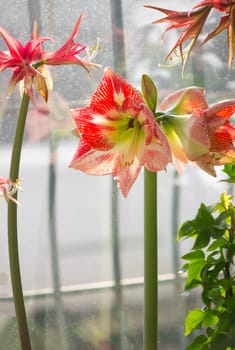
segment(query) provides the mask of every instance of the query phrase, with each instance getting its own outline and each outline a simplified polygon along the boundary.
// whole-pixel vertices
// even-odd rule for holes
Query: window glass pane
[[[20,259],[27,311],[34,349],[52,350],[56,349],[111,350],[142,349],[143,303],[143,171],[138,177],[127,198],[122,198],[110,176],[94,177],[68,168],[77,147],[78,139],[71,131],[76,127],[69,114],[69,108],[85,107],[102,77],[104,67],[109,66],[127,78],[132,85],[140,89],[142,73],[150,75],[158,87],[160,100],[169,93],[183,87],[194,85],[205,86],[209,103],[233,97],[234,71],[227,70],[227,42],[226,33],[222,33],[202,48],[197,48],[188,62],[183,80],[181,74],[181,64],[171,68],[164,67],[164,59],[178,37],[179,31],[167,32],[162,42],[161,37],[166,25],[152,25],[153,21],[162,16],[159,12],[142,7],[146,2],[136,0],[114,1],[61,1],[43,0],[35,2],[22,0],[10,1],[0,11],[0,26],[24,43],[29,40],[34,20],[38,21],[40,35],[50,36],[55,40],[45,43],[46,48],[53,51],[65,42],[82,10],[86,9],[77,40],[88,45],[96,45],[97,38],[101,38],[101,48],[94,61],[103,66],[93,73],[92,79],[80,66],[72,65],[51,67],[50,71],[53,79],[53,90],[49,100],[51,111],[50,117],[38,113],[31,103],[25,133],[20,174],[23,190],[19,197],[20,205],[18,214]],[[183,296],[183,282],[181,278],[171,279],[181,268],[182,262],[180,258],[191,246],[191,242],[176,242],[176,234],[180,223],[193,217],[201,202],[211,204],[217,201],[221,192],[228,188],[217,180],[224,176],[218,171],[218,178],[213,178],[189,164],[180,178],[171,166],[158,174],[159,266],[159,331],[161,350],[183,349],[188,340],[184,338],[183,322],[188,309],[197,304],[197,295]],[[0,343],[4,350],[20,349],[13,302],[8,259],[7,228],[7,211],[5,202],[1,200],[0,241]],[[0,86],[0,176],[8,177],[11,150],[21,97],[17,85],[12,96],[7,98],[8,86],[12,72],[7,70],[1,73]],[[164,0],[164,7],[179,10],[189,9],[196,1],[185,1]],[[213,12],[204,32],[214,27],[217,14]],[[0,39],[0,50],[6,50],[6,44]],[[163,6],[161,1],[150,2],[156,6]],[[119,3],[122,7],[122,13],[117,12]]]

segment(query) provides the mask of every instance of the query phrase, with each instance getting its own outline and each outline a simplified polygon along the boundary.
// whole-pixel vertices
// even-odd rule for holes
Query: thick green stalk
[[[25,309],[21,278],[19,258],[18,247],[17,220],[17,206],[14,202],[10,201],[8,205],[8,235],[9,257],[11,276],[12,288],[15,307],[16,316],[20,338],[22,350],[31,350],[30,338],[28,329]],[[14,142],[12,151],[12,155],[10,169],[10,173],[9,177],[12,181],[16,181],[19,177],[19,172],[21,151],[22,147],[25,124],[29,103],[29,98],[27,94],[24,94],[22,100],[17,123]],[[14,197],[17,198],[17,192]]]
[[[144,171],[144,345],[143,350],[157,350],[157,342],[158,320],[157,316],[158,312],[158,275],[157,260],[158,256],[157,251],[157,183],[157,173],[150,172],[146,168]]]

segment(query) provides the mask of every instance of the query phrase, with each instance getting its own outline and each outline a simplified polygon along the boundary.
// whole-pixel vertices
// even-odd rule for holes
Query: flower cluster
[[[144,349],[156,349],[157,309],[151,305],[157,305],[157,255],[156,176],[148,173],[164,170],[172,163],[181,175],[185,164],[194,164],[212,176],[216,176],[215,167],[223,165],[230,167],[226,173],[232,173],[234,182],[235,146],[235,129],[231,122],[232,117],[235,112],[235,99],[225,100],[209,105],[206,99],[204,89],[196,86],[184,88],[171,93],[158,103],[158,90],[149,76],[143,74],[140,92],[110,68],[105,68],[103,76],[88,105],[84,107],[70,109],[59,95],[51,95],[48,102],[49,93],[52,88],[52,81],[48,68],[50,66],[74,64],[81,66],[91,75],[91,69],[100,66],[92,62],[99,47],[99,40],[96,47],[90,47],[75,41],[83,16],[83,12],[78,19],[71,34],[65,43],[53,53],[44,49],[44,43],[52,39],[46,36],[39,37],[36,22],[30,39],[25,46],[0,26],[0,36],[8,47],[8,51],[0,51],[0,73],[8,69],[13,70],[9,86],[9,95],[19,83],[23,97],[18,117],[11,158],[9,179],[0,176],[0,196],[4,198],[8,204],[8,231],[9,259],[12,281],[12,288],[22,349],[31,349],[20,276],[17,234],[17,191],[21,190],[19,176],[21,151],[25,128],[30,140],[42,139],[52,132],[54,136],[64,134],[71,127],[70,123],[74,121],[77,126],[73,133],[79,137],[79,144],[69,166],[91,175],[112,175],[125,198],[143,167],[147,170],[144,177],[145,263],[145,310]],[[225,339],[227,349],[234,345],[231,330],[234,334],[234,315],[232,319],[226,309],[234,308],[233,282],[235,277],[230,275],[230,266],[234,267],[234,241],[235,211],[229,197],[223,196],[220,203],[216,204],[212,211],[202,206],[196,219],[182,226],[179,236],[198,236],[192,253],[182,257],[187,260],[192,259],[207,269],[203,272],[205,279],[201,285],[206,286],[214,273],[210,267],[215,267],[214,300],[211,291],[211,283],[203,292],[203,299],[207,308],[203,311],[197,309],[190,313],[186,323],[186,335],[199,328],[206,321],[208,326],[214,326],[218,321],[218,328],[214,330],[209,327],[208,340],[205,335],[197,337],[187,349],[203,348],[210,343],[215,345]],[[180,36],[167,56],[166,61],[171,60],[175,53],[181,59],[183,71],[208,17],[213,9],[223,14],[218,25],[204,39],[202,45],[226,29],[228,37],[228,67],[232,65],[235,46],[235,0],[202,0],[189,11],[175,11],[153,6],[145,6],[163,12],[166,16],[153,23],[170,23],[163,34],[172,29],[181,29]],[[186,284],[189,289],[200,281],[195,263],[185,265],[191,275]],[[207,250],[214,250],[205,261],[203,253],[210,239],[214,240]],[[227,203],[231,203],[224,210],[219,209]],[[219,316],[223,317],[222,333]],[[34,107],[28,111],[30,99]],[[214,211],[220,212],[214,221]],[[218,279],[223,272],[225,280]],[[203,259],[203,266],[199,260],[201,255]],[[224,305],[221,313],[221,299]],[[224,327],[224,323],[232,326]],[[215,310],[219,295],[220,299]],[[209,308],[214,301],[213,308]]]
[[[158,105],[156,87],[149,77],[145,76],[142,86],[142,93],[138,91],[110,68],[105,68],[103,77],[88,106],[71,110],[71,114],[77,126],[76,131],[80,138],[79,146],[70,164],[71,167],[93,175],[103,175],[112,174],[125,198],[143,166],[150,171],[155,172],[165,169],[171,161],[181,174],[185,163],[193,163],[211,175],[216,176],[214,167],[235,161],[235,151],[234,147],[235,135],[234,128],[229,120],[235,111],[235,100],[222,101],[210,107],[205,98],[205,92],[202,88],[192,87],[185,88],[172,93]],[[35,105],[33,88],[47,101],[52,82],[47,66],[70,64],[78,64],[90,73],[90,69],[98,66],[90,61],[95,55],[98,48],[89,48],[75,40],[83,17],[82,13],[67,41],[55,52],[44,51],[43,43],[52,39],[48,37],[38,37],[36,24],[32,34],[32,38],[25,46],[0,27],[0,34],[9,48],[9,52],[0,51],[0,72],[8,68],[14,69],[8,92],[12,93],[16,84],[20,82],[23,90]],[[204,40],[207,41],[224,29],[228,27],[229,39],[229,65],[233,58],[234,44],[233,30],[231,33],[235,1],[212,1],[204,0],[198,4],[189,12],[180,12],[149,6],[166,14],[166,17],[154,23],[169,22],[170,24],[166,31],[173,28],[183,28],[182,34],[168,56],[168,59],[178,47],[182,56],[184,68],[191,51],[212,8],[226,13],[218,27]],[[2,182],[1,190],[7,199],[11,199],[12,192],[18,188],[17,183]],[[45,115],[50,112],[45,103],[37,102],[38,109],[37,114],[44,124]],[[60,128],[64,128],[67,124],[54,122],[47,126],[47,119],[44,135],[52,129],[55,124]],[[183,42],[191,40],[188,50],[183,54]],[[10,191],[6,191],[4,184],[10,185]],[[26,127],[32,120],[30,112]],[[83,52],[87,53],[85,57],[79,56]]]
[[[94,94],[89,106],[71,110],[72,115],[77,125],[77,131],[80,137],[80,142],[77,150],[70,165],[73,168],[81,170],[89,174],[98,175],[113,174],[124,196],[127,195],[143,165],[150,171],[158,171],[163,169],[172,161],[181,174],[183,163],[194,163],[212,176],[216,176],[214,166],[221,165],[235,161],[235,151],[234,147],[235,135],[235,130],[229,119],[235,111],[235,100],[226,100],[209,107],[205,97],[205,92],[202,88],[192,87],[179,90],[171,94],[162,101],[156,111],[151,110],[145,100],[152,96],[155,88],[152,82],[144,99],[139,92],[121,77],[110,69],[106,68],[101,82]]]

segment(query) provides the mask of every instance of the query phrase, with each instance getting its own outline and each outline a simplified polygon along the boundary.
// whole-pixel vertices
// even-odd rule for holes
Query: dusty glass
[[[117,191],[111,177],[93,177],[68,168],[79,139],[71,132],[75,126],[71,120],[63,130],[48,129],[38,117],[34,122],[27,124],[22,156],[21,173],[23,191],[20,195],[19,222],[19,244],[23,286],[33,348],[43,350],[101,349],[130,350],[142,349],[143,308],[143,173],[139,176],[128,197],[124,199]],[[45,44],[52,48],[64,42],[81,12],[85,8],[85,14],[79,33],[79,41],[94,45],[97,37],[101,38],[101,49],[94,61],[103,65],[91,78],[78,66],[52,67],[51,72],[54,83],[52,98],[55,115],[50,116],[53,125],[67,117],[69,108],[86,105],[99,82],[105,66],[109,66],[127,78],[130,83],[139,89],[143,73],[150,75],[157,85],[160,99],[168,93],[182,87],[196,85],[205,86],[209,101],[232,97],[234,84],[233,71],[227,71],[226,35],[221,34],[199,52],[195,52],[189,61],[185,75],[182,80],[180,65],[170,68],[163,67],[164,58],[177,36],[177,32],[166,34],[163,44],[160,38],[165,27],[150,24],[161,14],[142,7],[149,2],[128,0],[122,1],[60,1],[44,0],[36,1],[9,1],[0,12],[0,25],[21,41],[26,42],[31,32],[34,20],[38,21],[40,34],[53,36],[55,42]],[[191,166],[187,166],[183,175],[178,177],[173,167],[166,172],[160,172],[158,177],[159,257],[159,336],[161,350],[182,349],[188,341],[183,334],[183,324],[186,311],[196,303],[196,296],[183,294],[183,280],[178,273],[182,264],[180,257],[188,247],[183,243],[176,242],[177,229],[180,223],[193,216],[200,203],[214,203],[227,185],[218,182],[218,178],[213,178]],[[0,244],[0,343],[3,350],[19,349],[18,335],[12,298],[8,258],[6,211],[5,203],[1,200]],[[11,147],[20,99],[17,87],[11,99],[6,97],[10,72],[1,73],[0,86],[0,165],[1,175],[8,176]],[[164,8],[188,9],[190,1],[164,0]],[[162,2],[156,0],[150,4],[162,6]],[[209,25],[213,25],[215,19],[212,15]],[[2,39],[0,49],[5,49]],[[33,106],[30,111],[33,115]]]

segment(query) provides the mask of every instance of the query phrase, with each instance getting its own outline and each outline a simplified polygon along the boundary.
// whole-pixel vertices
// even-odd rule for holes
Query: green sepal
[[[141,86],[142,94],[145,101],[148,106],[151,110],[153,112],[155,112],[157,106],[157,102],[158,98],[157,89],[154,83],[150,77],[147,75],[145,73],[142,77]]]

